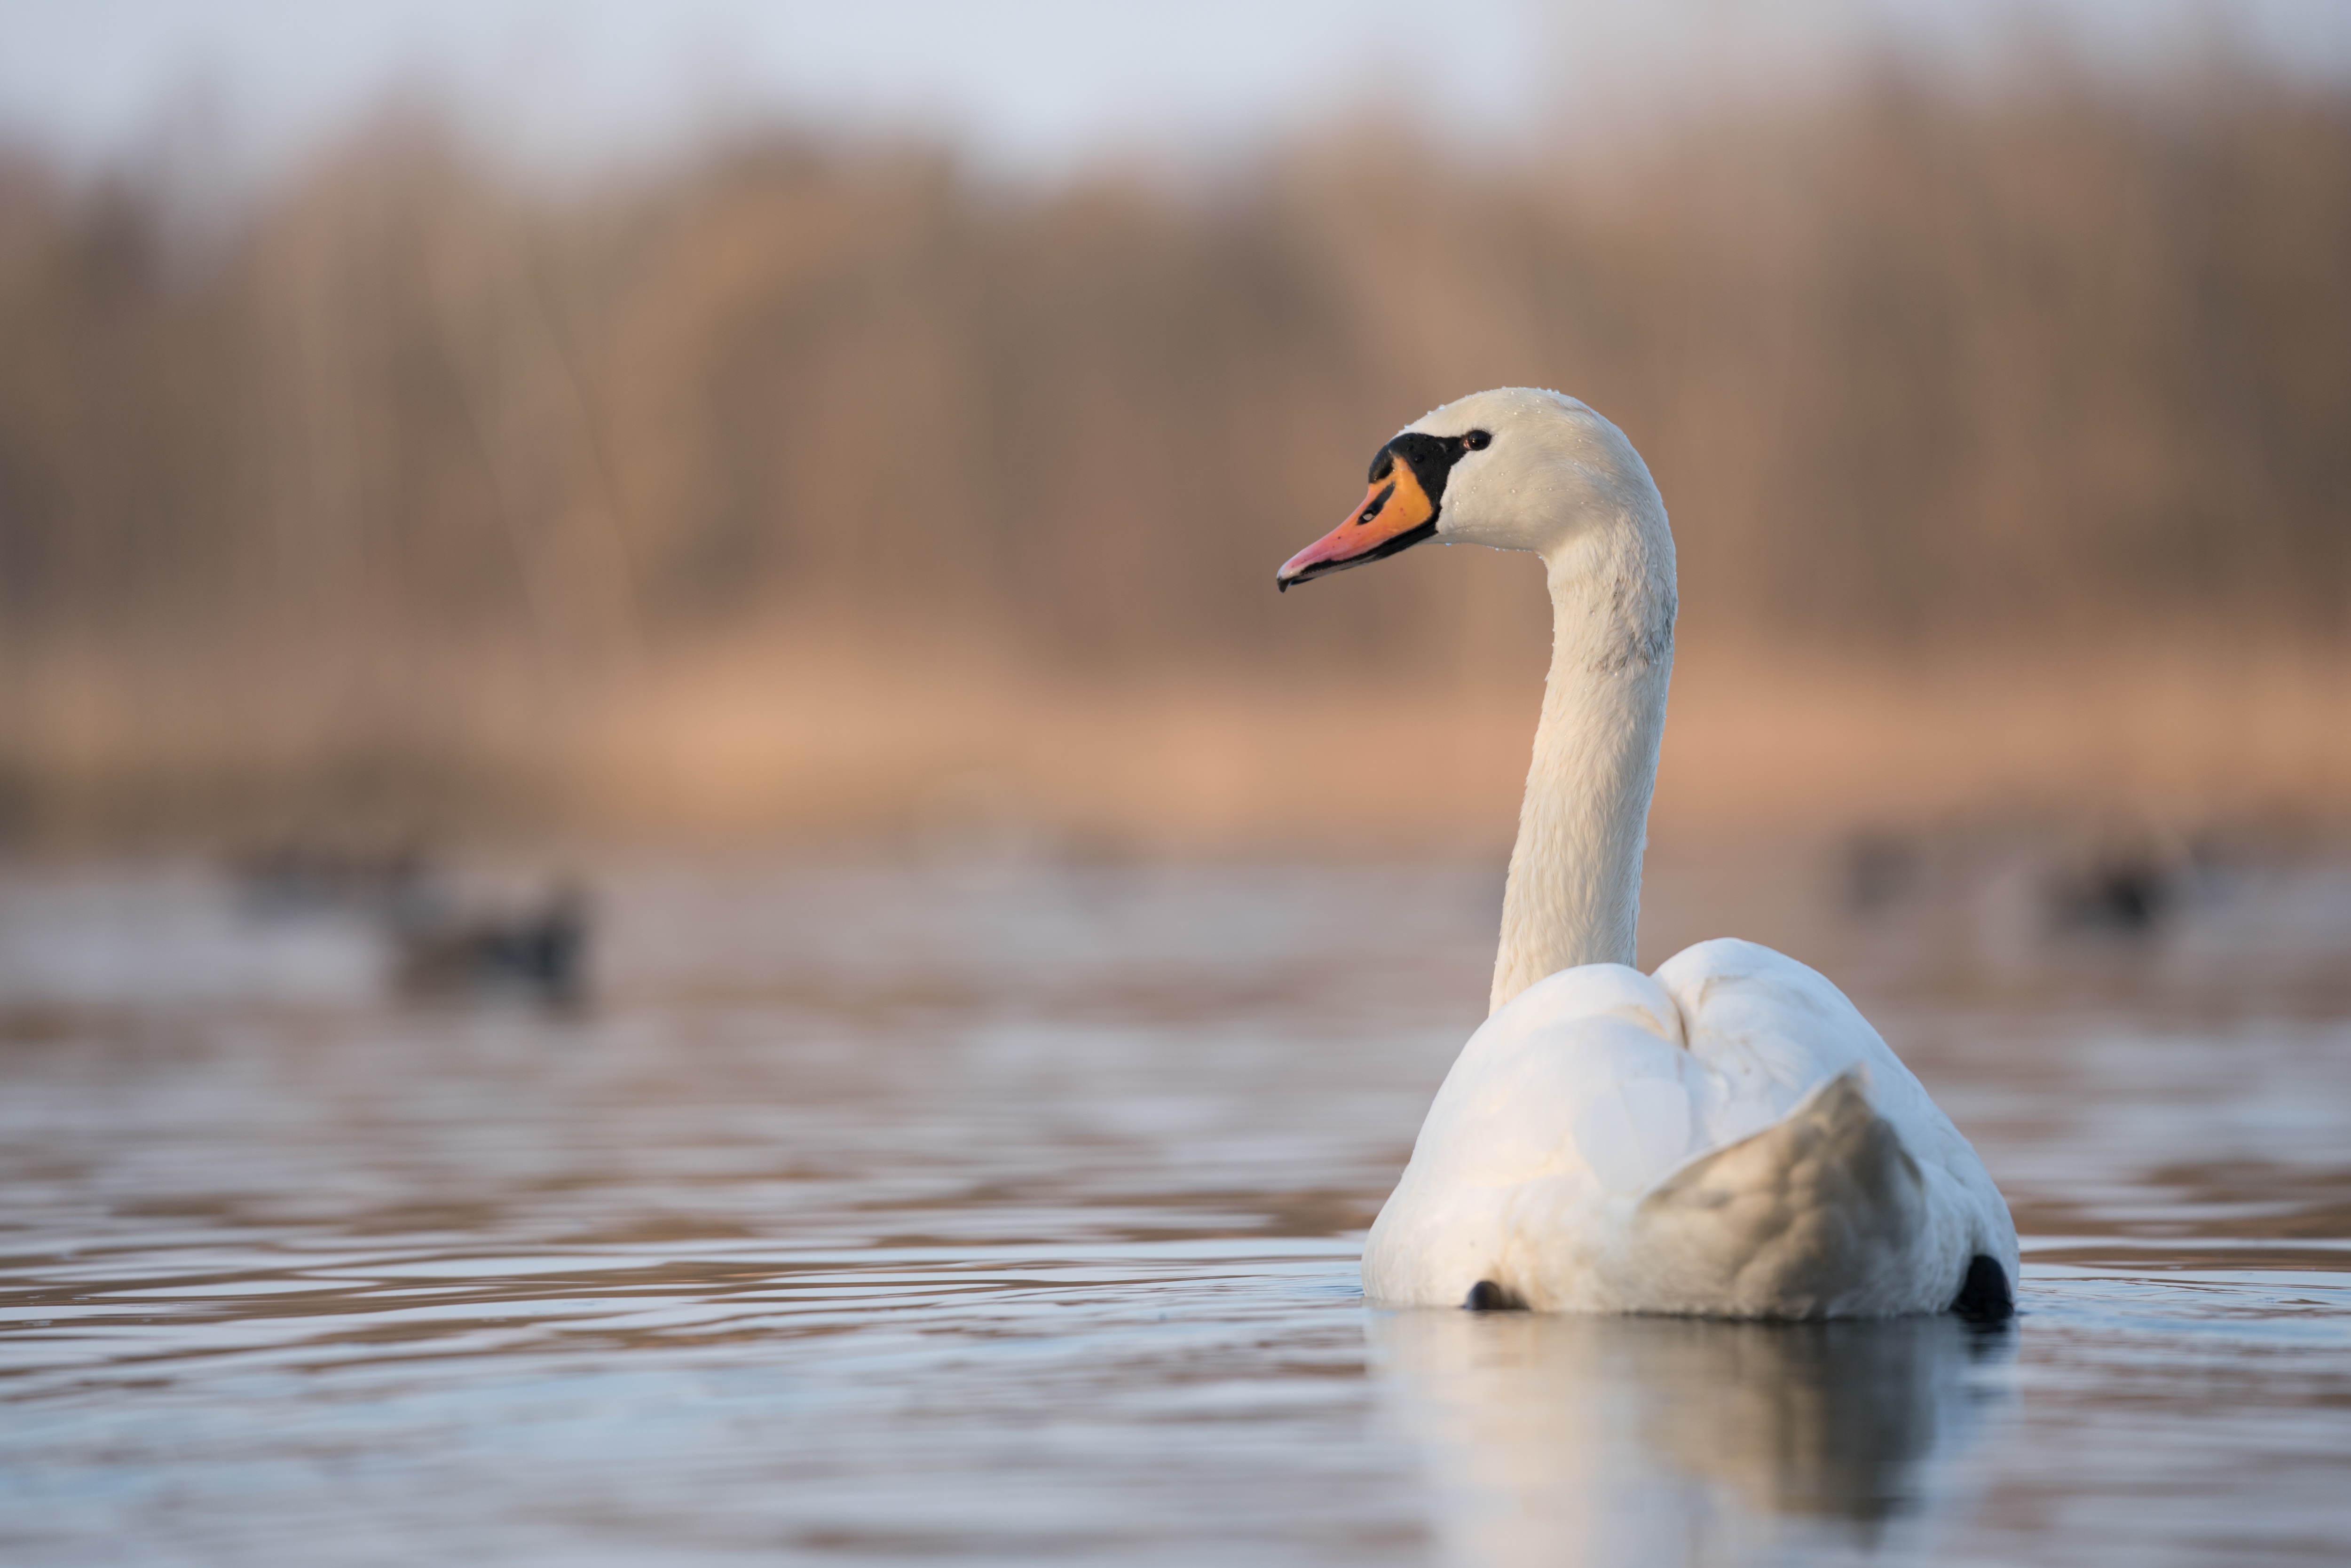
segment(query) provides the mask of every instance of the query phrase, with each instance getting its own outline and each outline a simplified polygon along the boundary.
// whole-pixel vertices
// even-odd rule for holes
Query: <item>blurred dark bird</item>
[[[2154,844],[2140,842],[2107,845],[2075,866],[2053,876],[2047,886],[2047,905],[2053,924],[2061,929],[2139,936],[2153,930],[2173,908],[2178,891],[2179,865]]]
[[[402,988],[416,994],[505,993],[524,995],[552,1003],[576,1002],[585,989],[592,911],[586,892],[569,881],[558,883],[540,904],[520,909],[460,910],[444,897],[421,897],[395,910],[388,927],[398,950],[398,973]]]

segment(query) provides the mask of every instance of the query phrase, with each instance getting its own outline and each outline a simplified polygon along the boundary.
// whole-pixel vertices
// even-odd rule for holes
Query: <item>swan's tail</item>
[[[1937,1279],[1945,1245],[1929,1221],[1925,1176],[1895,1128],[1875,1111],[1865,1092],[1866,1070],[1857,1065],[1818,1086],[1780,1123],[1688,1164],[1658,1183],[1637,1205],[1625,1257],[1641,1260],[1643,1311],[1723,1312],[1761,1317],[1870,1316],[1943,1309],[1960,1282],[1958,1270],[1937,1299],[1919,1299],[1922,1281]]]

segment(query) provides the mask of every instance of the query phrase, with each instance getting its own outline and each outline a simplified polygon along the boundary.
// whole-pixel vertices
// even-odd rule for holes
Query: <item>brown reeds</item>
[[[504,182],[427,121],[394,118],[323,157],[220,236],[176,235],[170,193],[134,175],[78,186],[26,154],[0,164],[0,827],[29,834],[229,825],[355,809],[456,822],[882,828],[977,814],[1152,842],[1487,838],[1505,831],[1546,627],[1533,572],[1435,550],[1277,600],[1271,567],[1336,517],[1374,444],[1434,402],[1492,383],[1558,385],[1624,424],[1659,476],[1683,550],[1686,778],[1667,780],[1667,810],[1900,810],[1905,789],[2077,793],[2189,777],[2218,805],[2276,796],[2312,808],[2351,788],[2351,707],[2337,686],[2351,611],[2351,99],[2219,68],[2127,91],[2058,70],[1977,97],[1887,73],[1828,101],[1697,124],[1606,170],[1571,156],[1475,162],[1369,133],[1318,141],[1211,190],[1108,173],[1041,193],[988,183],[933,150],[749,137],[657,176],[560,196]],[[2102,743],[2118,711],[2171,714]]]

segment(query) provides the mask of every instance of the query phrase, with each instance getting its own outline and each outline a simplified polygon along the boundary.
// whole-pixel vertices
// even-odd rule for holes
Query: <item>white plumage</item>
[[[1363,1260],[1365,1294],[1381,1301],[1458,1305],[1482,1281],[1505,1300],[1541,1309],[1753,1316],[1879,1316],[1945,1310],[1959,1293],[1974,1256],[1990,1255],[2015,1279],[2016,1242],[2004,1204],[1975,1153],[1854,1006],[1816,971],[1755,944],[1724,938],[1688,948],[1648,977],[1614,963],[1566,968],[1526,989],[1478,1030],[1438,1091],[1405,1176],[1374,1228]]]
[[[1631,967],[1646,819],[1664,722],[1677,607],[1672,537],[1647,468],[1614,425],[1560,393],[1514,389],[1474,395],[1430,413],[1384,448],[1364,507],[1282,569],[1284,585],[1405,548],[1410,534],[1535,550],[1544,558],[1554,606],[1554,653],[1504,905],[1491,1016],[1464,1048],[1432,1105],[1408,1166],[1370,1234],[1362,1268],[1366,1296],[1380,1302],[1765,1317],[1882,1316],[1964,1308],[2004,1316],[2018,1272],[2010,1213],[1979,1157],[1905,1065],[1835,987],[1804,965],[1751,943],[1724,939],[1696,946],[1644,977]]]

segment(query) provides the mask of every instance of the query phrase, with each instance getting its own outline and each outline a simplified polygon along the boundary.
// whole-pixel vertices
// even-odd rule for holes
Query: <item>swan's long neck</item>
[[[1554,616],[1553,652],[1505,896],[1491,1005],[1497,1010],[1531,984],[1562,968],[1601,961],[1634,965],[1641,863],[1664,725],[1677,606],[1672,547],[1660,517],[1655,531],[1633,527],[1590,530],[1546,560]]]

